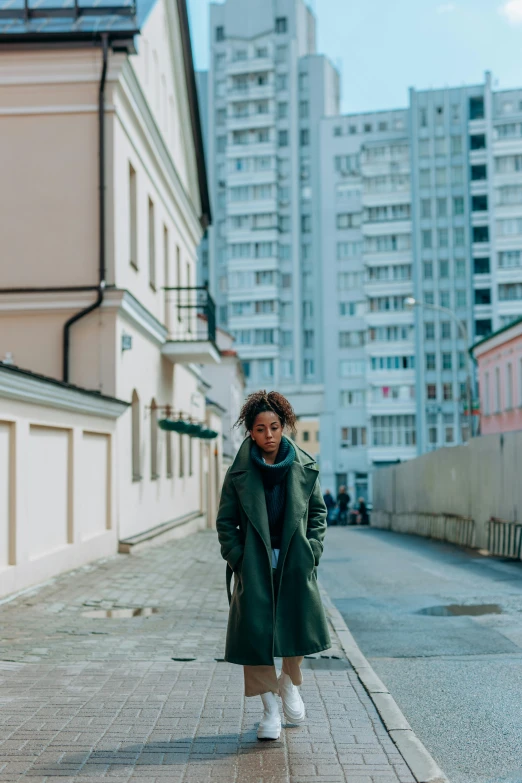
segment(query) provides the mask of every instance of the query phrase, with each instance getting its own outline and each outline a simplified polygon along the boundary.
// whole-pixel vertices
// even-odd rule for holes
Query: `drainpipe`
[[[108,58],[108,36],[105,32],[102,36],[102,51],[103,61],[98,94],[98,128],[99,150],[99,280],[97,288],[97,300],[68,319],[64,326],[63,333],[63,382],[69,382],[70,331],[72,325],[99,307],[103,302],[106,285],[105,216],[105,88]]]

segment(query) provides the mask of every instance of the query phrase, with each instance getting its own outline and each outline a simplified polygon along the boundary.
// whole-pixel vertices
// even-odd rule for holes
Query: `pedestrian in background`
[[[237,423],[246,427],[247,435],[224,481],[216,525],[223,558],[227,561],[227,587],[230,607],[224,660],[244,666],[245,696],[261,696],[264,710],[257,732],[258,739],[275,740],[280,737],[281,723],[277,694],[281,696],[285,716],[289,722],[300,724],[305,720],[305,709],[299,690],[302,681],[301,664],[304,656],[328,649],[331,644],[325,615],[317,583],[317,568],[323,549],[323,541],[326,529],[326,509],[318,479],[318,469],[313,459],[284,434],[285,427],[295,432],[296,416],[288,400],[277,392],[260,391],[248,396]],[[278,678],[273,657],[283,657],[282,670]],[[234,577],[234,591],[230,592],[232,573]]]
[[[327,525],[336,524],[336,520],[334,518],[334,511],[337,505],[335,500],[331,494],[329,489],[326,489],[325,493],[323,497],[327,511]]]
[[[363,525],[369,525],[369,517],[366,505],[364,498],[360,497],[358,500],[359,504],[358,511],[358,524]]]
[[[350,500],[351,499],[349,493],[347,493],[345,486],[340,486],[338,495],[337,499],[337,503],[339,508],[339,525],[347,525],[348,521],[348,512]]]

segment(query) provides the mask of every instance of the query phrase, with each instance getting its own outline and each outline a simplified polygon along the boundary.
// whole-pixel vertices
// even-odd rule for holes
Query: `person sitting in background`
[[[338,495],[337,502],[339,509],[339,524],[343,525],[347,525],[348,517],[348,511],[350,500],[350,495],[346,491],[346,486],[340,486]]]
[[[336,503],[328,488],[327,488],[323,497],[327,510],[327,524],[334,524],[334,518],[333,511],[336,507]]]

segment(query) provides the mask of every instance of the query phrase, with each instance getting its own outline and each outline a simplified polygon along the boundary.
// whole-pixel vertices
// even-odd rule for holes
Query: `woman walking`
[[[224,660],[244,666],[245,696],[261,696],[264,710],[257,732],[258,739],[275,740],[280,737],[281,723],[277,694],[281,696],[284,714],[289,722],[299,724],[305,720],[305,709],[299,690],[302,681],[301,666],[303,656],[327,649],[331,643],[317,583],[317,566],[321,557],[326,526],[326,509],[318,481],[318,470],[312,458],[282,432],[295,429],[296,416],[288,400],[279,393],[260,391],[248,396],[237,423],[246,427],[247,435],[224,481],[217,521],[217,530],[223,558],[227,561],[227,585],[230,607]],[[273,657],[283,657],[282,673],[277,677]],[[233,574],[235,590],[229,592]]]

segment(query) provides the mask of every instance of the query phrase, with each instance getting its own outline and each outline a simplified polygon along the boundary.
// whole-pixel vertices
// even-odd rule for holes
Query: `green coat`
[[[216,525],[223,558],[228,562],[227,577],[234,571],[235,583],[231,598],[226,642],[225,661],[246,665],[271,665],[275,656],[291,657],[315,653],[331,647],[327,623],[317,583],[317,566],[321,557],[326,529],[326,509],[318,481],[318,469],[311,457],[291,441],[297,455],[287,475],[286,505],[281,547],[277,568],[273,579],[269,526],[263,485],[260,473],[250,459],[251,438],[247,437],[241,446],[233,464],[225,477]],[[276,587],[277,601],[273,600]]]

